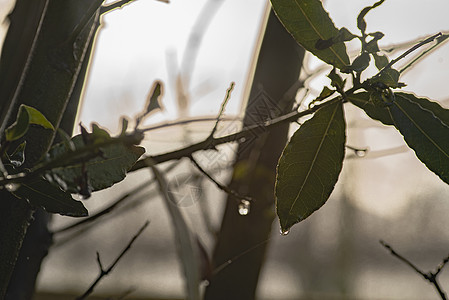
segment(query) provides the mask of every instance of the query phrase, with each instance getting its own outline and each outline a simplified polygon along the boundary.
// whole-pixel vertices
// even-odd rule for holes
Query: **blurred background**
[[[278,221],[274,221],[267,259],[262,271],[258,292],[258,299],[438,299],[434,288],[407,266],[389,254],[378,242],[383,239],[424,271],[433,270],[449,253],[449,187],[423,165],[407,147],[395,129],[386,127],[366,117],[362,111],[346,105],[348,145],[369,151],[357,152],[348,150],[342,174],[332,195],[327,204],[305,221],[295,226],[287,236],[280,236]],[[115,133],[120,129],[120,117],[125,116],[131,119],[140,112],[153,81],[158,79],[165,83],[164,110],[151,116],[144,126],[153,126],[162,122],[193,118],[211,118],[211,121],[195,122],[185,126],[166,127],[148,132],[144,144],[148,154],[164,153],[203,139],[208,135],[230,82],[235,82],[235,87],[216,136],[237,131],[240,127],[254,59],[268,7],[266,1],[208,0],[172,1],[140,0],[104,16],[78,120],[85,125],[95,122]],[[183,297],[183,278],[176,251],[170,219],[154,185],[145,183],[151,175],[148,170],[132,173],[124,182],[97,194],[85,202],[91,215],[112,203],[130,191],[139,190],[98,222],[56,234],[54,246],[46,259],[39,279],[38,288],[41,293],[64,293],[77,295],[84,291],[97,276],[96,250],[100,253],[105,266],[112,261],[144,222],[151,221],[148,228],[114,270],[96,289],[96,294],[119,295],[132,291],[131,297],[174,299]],[[392,57],[396,57],[416,41],[441,31],[449,31],[447,17],[449,2],[444,0],[414,1],[396,0],[386,2],[367,15],[368,31],[381,31],[386,34],[379,44],[385,48],[403,45]],[[213,250],[215,232],[220,225],[226,195],[198,173],[187,161],[164,164],[172,191],[180,197],[179,204],[191,228],[198,234],[208,250]],[[400,80],[408,85],[403,89],[429,98],[449,108],[449,46],[445,43],[402,76]],[[219,152],[204,151],[195,155],[198,162],[221,182],[228,182],[236,147],[235,143],[220,146]],[[361,9],[375,1],[347,0],[323,2],[336,25],[357,32],[356,18]],[[313,99],[329,81],[323,76],[330,72],[308,53],[302,77],[313,73],[313,80],[308,80],[305,89],[298,93],[298,98]],[[57,216],[51,226],[56,231],[73,223],[73,219]],[[443,271],[440,277],[441,286],[449,291],[449,272]],[[12,1],[0,0],[2,16],[7,14]],[[349,52],[356,56],[358,44],[350,42]]]

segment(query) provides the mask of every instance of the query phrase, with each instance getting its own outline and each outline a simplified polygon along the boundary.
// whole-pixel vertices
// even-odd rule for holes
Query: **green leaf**
[[[95,191],[101,190],[109,187],[125,178],[127,172],[135,163],[140,156],[145,152],[144,148],[138,146],[125,144],[118,139],[116,143],[112,143],[106,146],[98,148],[95,155],[92,151],[88,153],[89,158],[73,165],[52,169],[50,174],[57,182],[62,183],[65,190],[74,193],[80,192],[83,188],[85,178],[87,177],[90,190]],[[92,133],[88,133],[84,135],[80,134],[72,138],[72,142],[75,147],[75,153],[86,147],[92,147],[106,141],[112,141],[113,138],[103,129],[94,124],[92,126]],[[66,143],[61,143],[54,146],[49,152],[50,160],[55,159],[70,152]]]
[[[363,34],[365,34],[366,28],[366,23],[364,19],[364,18],[369,11],[374,8],[375,8],[383,3],[386,0],[381,0],[377,2],[374,5],[366,7],[360,12],[357,18],[357,26]]]
[[[347,95],[347,100],[365,111],[366,114],[373,119],[381,122],[386,125],[393,125],[394,123],[390,115],[386,104],[381,98],[380,94],[376,92],[362,92],[357,94]]]
[[[41,207],[50,213],[57,213],[63,215],[75,217],[83,217],[88,215],[88,211],[81,202],[73,199],[70,193],[61,190],[42,178],[36,178],[29,182],[21,183],[18,189],[12,193],[22,199],[26,199],[31,205]]]
[[[7,141],[13,141],[18,139],[24,136],[28,130],[30,124],[34,124],[39,125],[45,128],[54,130],[53,125],[46,119],[44,115],[37,110],[29,106],[22,104],[19,108],[18,114],[15,122],[5,130],[5,136]]]
[[[412,94],[402,93],[395,93],[395,100],[392,105],[388,108],[394,121],[396,128],[400,131],[409,147],[415,151],[417,157],[433,172],[441,178],[445,182],[449,184],[449,127],[447,122],[449,119],[449,110],[443,108],[436,103],[423,98],[419,98]]]
[[[325,86],[321,92],[317,99],[318,100],[320,101],[325,99],[330,96],[336,91],[334,90],[332,90],[326,86]]]
[[[370,84],[377,83],[382,83],[391,88],[398,88],[404,86],[404,84],[400,83],[399,82],[400,72],[392,68],[388,68],[383,71],[380,75],[370,79]]]
[[[293,36],[299,44],[325,62],[341,69],[349,65],[349,58],[346,52],[346,48],[343,42],[335,43],[327,42],[331,45],[327,48],[321,50],[316,48],[317,42],[319,46],[324,41],[328,40],[332,41],[332,39],[339,35],[339,31],[335,26],[319,0],[271,0],[275,12],[284,26]],[[324,42],[326,44],[320,46],[329,46]]]
[[[389,61],[387,57],[383,55],[379,55],[375,53],[372,53],[373,56],[375,61],[375,65],[378,70],[380,70],[386,66],[388,65]]]
[[[155,110],[159,109],[160,111],[161,107],[160,100],[162,98],[163,92],[163,84],[160,80],[156,80],[153,84],[151,89],[147,97],[147,100],[144,111],[136,118],[136,127],[140,124],[143,119]]]
[[[335,37],[334,40],[336,42],[341,42],[350,41],[355,38],[357,37],[357,36],[351,33],[347,28],[343,27],[339,29],[339,33],[336,39]]]
[[[342,90],[344,88],[345,82],[340,75],[336,73],[336,69],[334,67],[329,74],[326,76],[331,80],[331,84],[332,86]]]
[[[21,105],[27,112],[29,116],[29,123],[42,126],[42,127],[47,129],[56,130],[55,129],[52,124],[48,121],[44,115],[36,109],[32,107],[25,105]]]
[[[16,120],[12,125],[8,127],[5,131],[6,140],[9,141],[13,141],[18,139],[25,135],[28,130],[29,124],[29,116],[25,109],[20,108],[18,112]]]
[[[276,197],[276,207],[282,231],[286,233],[292,225],[305,219],[325,203],[330,195],[341,171],[345,148],[345,121],[341,102],[335,102],[318,110],[312,118],[304,123],[294,134],[284,150],[278,165],[275,191]]]
[[[359,73],[363,71],[369,66],[370,60],[370,55],[366,52],[364,52],[354,60],[351,66],[351,69],[356,72]]]

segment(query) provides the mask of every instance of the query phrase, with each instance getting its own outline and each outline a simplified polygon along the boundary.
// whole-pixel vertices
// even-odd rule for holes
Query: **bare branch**
[[[428,54],[433,51],[440,46],[444,44],[448,40],[449,36],[449,34],[443,34],[437,38],[437,43],[436,43],[431,47],[420,54],[399,71],[402,74],[416,63],[418,62]]]
[[[184,125],[194,123],[216,121],[217,117],[200,117],[198,118],[192,118],[186,119],[170,122],[164,122],[164,123],[145,128],[141,129],[142,132],[147,132],[160,129],[177,126],[180,125]],[[220,120],[225,121],[240,121],[243,119],[236,117],[227,117],[223,116]]]
[[[445,293],[440,286],[438,282],[437,277],[441,271],[442,269],[449,260],[449,256],[445,258],[441,264],[437,268],[436,272],[428,272],[426,273],[422,271],[411,262],[407,259],[398,253],[388,244],[381,240],[380,239],[379,243],[392,253],[391,254],[409,266],[416,272],[421,275],[424,279],[430,282],[436,289],[441,298],[441,299],[446,300],[446,295]]]
[[[398,57],[389,62],[385,67],[381,69],[377,75],[374,77],[378,76],[386,70],[390,68],[396,63],[407,56],[408,55],[419,48],[433,41],[442,35],[442,33],[440,32],[426,39],[415,45],[406,51]]]
[[[76,229],[80,226],[95,222],[98,219],[106,215],[114,210],[123,202],[132,196],[136,195],[139,192],[147,188],[156,182],[153,177],[152,179],[148,180],[134,188],[133,190],[124,194],[118,198],[109,205],[103,209],[96,213],[86,218],[68,225],[64,227],[57,229],[52,232],[55,235]],[[175,168],[179,163],[174,163],[164,170],[164,172],[169,172]]]
[[[194,156],[189,156],[190,159],[197,169],[203,174],[217,186],[217,188],[228,194],[236,199],[240,201],[241,200],[254,201],[251,197],[241,195],[236,192],[228,187],[220,183],[213,178],[207,171],[202,168],[199,164],[193,157]]]
[[[99,253],[97,251],[97,262],[99,266],[100,270],[100,273],[96,279],[92,284],[86,291],[84,294],[77,298],[77,300],[86,299],[93,291],[96,286],[101,280],[103,277],[108,275],[114,268],[120,260],[132,246],[136,239],[139,237],[149,224],[149,221],[146,221],[142,227],[139,230],[132,238],[127,245],[117,257],[111,265],[106,269],[104,269],[101,262]]]
[[[229,87],[226,91],[226,94],[224,99],[221,105],[221,107],[214,126],[209,136],[209,139],[212,139],[216,131],[221,118],[223,113],[230,98],[232,90],[234,89],[235,83],[233,82],[232,81]]]
[[[277,118],[269,120],[260,124],[249,126],[244,128],[239,132],[216,138],[207,138],[202,141],[180,149],[170,152],[148,157],[138,161],[133,167],[130,172],[139,170],[148,167],[148,164],[157,164],[171,160],[178,159],[185,157],[189,157],[192,153],[203,150],[208,150],[213,149],[217,146],[223,144],[236,141],[251,136],[260,131],[266,132],[268,130],[274,128],[283,124],[292,122],[302,117],[313,113],[323,107],[337,101],[341,101],[341,97],[336,97],[326,102],[316,105],[309,109],[302,111],[293,111]],[[345,92],[348,94],[353,93],[361,87],[356,87]]]

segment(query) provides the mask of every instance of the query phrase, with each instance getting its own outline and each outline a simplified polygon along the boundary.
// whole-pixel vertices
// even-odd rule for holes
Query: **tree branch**
[[[392,253],[391,254],[409,266],[416,272],[421,275],[424,279],[430,282],[436,289],[441,298],[441,299],[446,300],[447,298],[445,293],[440,286],[438,282],[437,278],[439,274],[445,265],[449,260],[449,256],[447,256],[439,266],[435,272],[430,272],[430,271],[426,273],[421,270],[417,267],[411,262],[407,259],[398,253],[388,244],[381,240],[380,239],[379,243]]]
[[[77,300],[86,299],[93,291],[96,286],[101,280],[103,277],[108,275],[114,268],[120,260],[132,246],[135,241],[141,234],[146,228],[149,224],[149,221],[146,221],[142,227],[139,230],[132,238],[127,245],[117,257],[111,265],[106,269],[104,269],[102,264],[101,261],[99,253],[97,251],[97,262],[99,266],[100,272],[97,278],[96,279],[86,291],[84,294],[77,298]]]
[[[191,161],[200,172],[216,185],[218,189],[219,189],[238,200],[240,201],[242,200],[253,201],[255,200],[250,197],[241,195],[236,192],[228,187],[220,183],[213,178],[207,171],[202,168],[199,164],[193,157],[194,156],[189,156],[189,157]]]
[[[341,97],[336,97],[328,101],[317,105],[309,109],[302,111],[293,111],[280,117],[267,121],[263,123],[250,126],[244,128],[240,131],[235,133],[216,138],[207,138],[204,140],[186,147],[170,152],[148,157],[138,161],[131,169],[130,172],[139,170],[148,167],[148,164],[157,164],[175,159],[179,159],[184,157],[188,157],[195,152],[202,150],[208,150],[213,149],[217,146],[223,144],[240,140],[240,139],[255,135],[277,127],[285,123],[293,122],[302,117],[316,112],[318,109],[337,101],[341,101]],[[348,94],[352,93],[359,88],[353,88],[345,93]]]

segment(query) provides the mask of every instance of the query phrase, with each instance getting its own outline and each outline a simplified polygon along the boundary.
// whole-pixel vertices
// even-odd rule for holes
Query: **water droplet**
[[[359,149],[354,151],[356,156],[359,157],[365,157],[367,153],[367,150],[365,149]]]
[[[246,138],[244,137],[241,138],[237,141],[240,143],[244,143],[246,140]]]
[[[281,235],[285,236],[289,234],[290,232],[290,230],[282,230],[281,228],[280,233]]]
[[[13,183],[9,183],[5,185],[6,190],[10,192],[14,192],[18,190],[17,189],[21,186],[18,184]]]
[[[250,211],[250,201],[242,199],[238,207],[238,213],[243,216],[248,215],[248,214]]]

